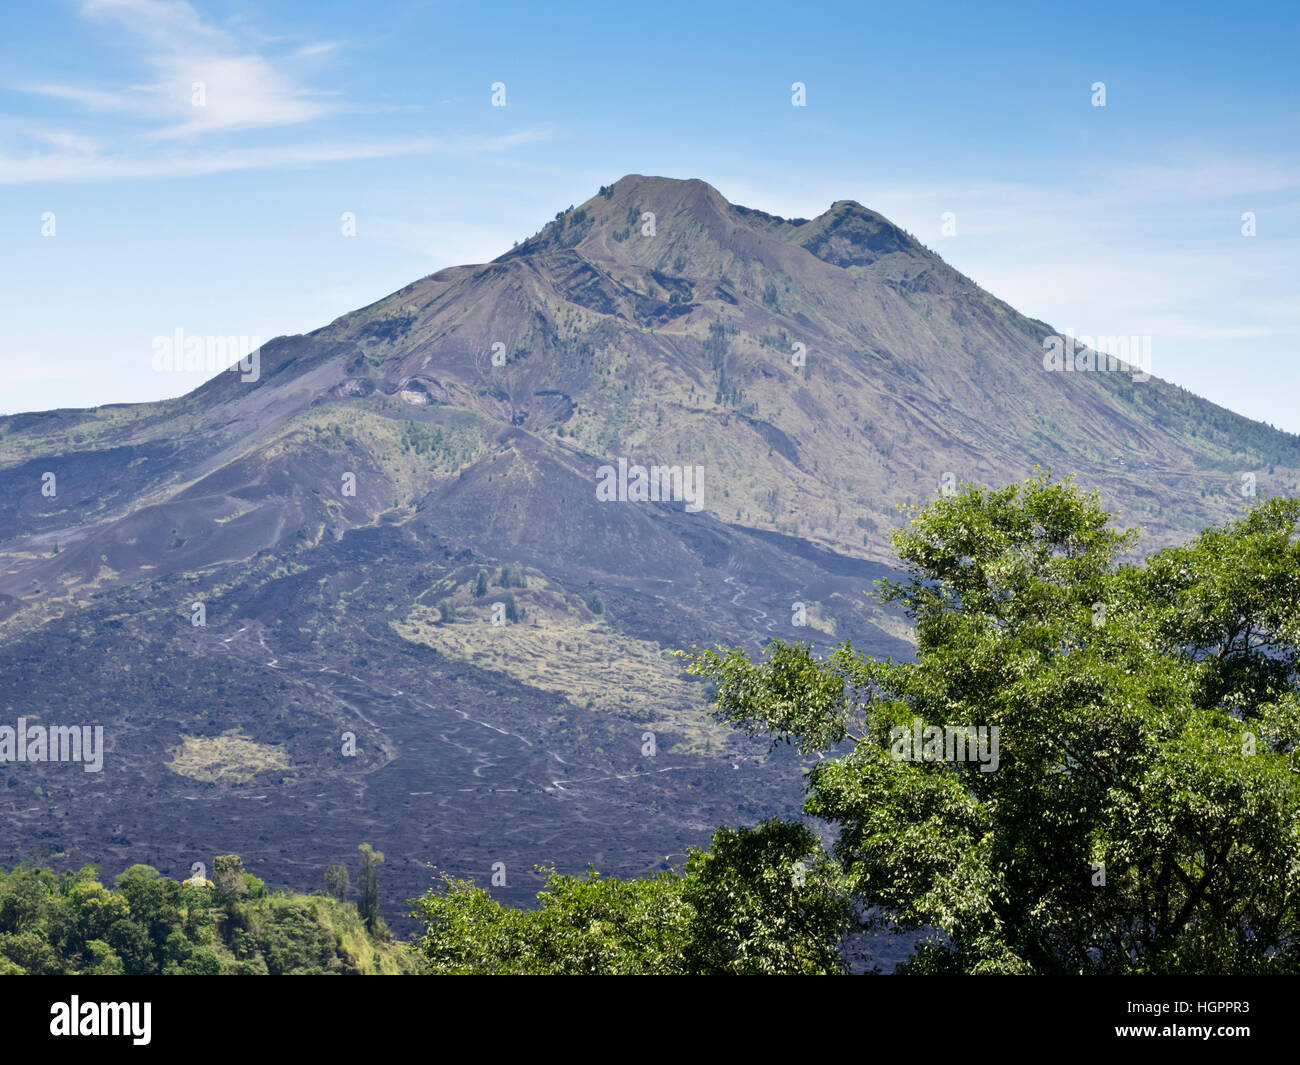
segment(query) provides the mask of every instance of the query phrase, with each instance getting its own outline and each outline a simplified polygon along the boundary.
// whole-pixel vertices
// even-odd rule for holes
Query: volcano
[[[118,868],[141,861],[181,879],[195,862],[232,851],[269,884],[308,889],[364,839],[384,852],[389,917],[400,927],[404,900],[427,887],[429,864],[483,882],[503,862],[502,898],[524,903],[541,884],[536,865],[634,875],[672,863],[718,825],[795,812],[800,801],[798,760],[722,730],[707,717],[708,692],[685,675],[675,650],[717,642],[758,648],[776,635],[826,648],[845,639],[876,654],[909,655],[907,628],[867,595],[892,562],[888,536],[914,505],[965,480],[1002,485],[1042,468],[1073,473],[1158,548],[1241,512],[1245,484],[1261,495],[1296,491],[1300,439],[1246,419],[1113,358],[1110,372],[1058,372],[1062,336],[984,291],[882,215],[844,199],[813,219],[786,219],[730,203],[706,182],[626,175],[491,263],[445,269],[309,334],[273,339],[256,352],[256,372],[223,372],[178,400],[0,417],[0,717],[47,726],[104,726],[102,772],[54,762],[4,766],[0,864],[26,857]],[[1070,369],[1107,363],[1088,349]]]

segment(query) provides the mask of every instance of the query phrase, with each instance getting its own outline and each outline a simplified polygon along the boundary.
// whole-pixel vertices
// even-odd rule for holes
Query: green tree
[[[717,829],[709,849],[690,853],[682,898],[691,909],[690,935],[682,954],[686,972],[701,974],[837,974],[845,968],[841,944],[852,923],[852,904],[841,888],[839,872],[828,859],[815,835],[803,824],[774,820],[753,829]]]
[[[413,913],[426,925],[419,946],[435,974],[580,974],[837,973],[842,967],[839,944],[849,923],[850,902],[838,887],[838,873],[812,834],[802,825],[773,821],[754,829],[718,829],[710,851],[691,850],[685,866],[629,880],[602,877],[593,869],[583,876],[562,875],[549,868],[537,909],[517,909],[501,904],[469,881],[448,876],[419,899]]]
[[[496,582],[498,586],[508,589],[512,587],[527,588],[527,579],[521,566],[502,566]]]
[[[17,933],[0,933],[0,959],[6,959],[13,968],[8,971],[31,975],[56,975],[63,972],[57,952],[39,931],[24,931]]]
[[[385,860],[382,852],[376,851],[367,843],[362,843],[358,849],[361,855],[361,865],[357,883],[358,889],[357,909],[363,920],[368,931],[374,932],[380,925],[378,877],[378,867]]]
[[[834,853],[868,926],[929,931],[904,969],[913,972],[1271,972],[1300,970],[1300,683],[1300,500],[1269,500],[1236,522],[1140,563],[1127,557],[1135,536],[1114,530],[1095,496],[1042,474],[1023,485],[992,491],[972,486],[919,510],[894,540],[906,578],[881,583],[883,602],[898,604],[915,623],[916,659],[906,663],[875,659],[843,644],[823,660],[804,645],[775,641],[762,662],[738,650],[697,652],[690,670],[717,683],[716,714],[751,733],[828,755],[807,773],[805,810],[839,826]],[[979,759],[961,759],[956,741],[967,727],[987,729]]]
[[[326,891],[328,895],[340,901],[346,901],[350,890],[350,879],[346,865],[341,863],[336,866],[332,861],[325,874],[325,881]]]
[[[121,975],[126,972],[122,960],[105,940],[95,939],[86,943],[82,973],[86,975]]]
[[[0,973],[129,974],[309,973],[412,972],[420,959],[407,944],[394,942],[378,919],[370,936],[355,906],[327,898],[267,892],[261,880],[243,870],[238,856],[226,855],[214,862],[214,875],[224,888],[208,887],[206,880],[183,886],[145,865],[132,866],[117,878],[115,890],[105,890],[92,866],[56,874],[47,869],[23,867],[8,873],[0,869]]]
[[[678,876],[669,872],[627,881],[602,878],[593,870],[583,877],[565,876],[544,868],[547,878],[537,909],[517,909],[503,905],[469,881],[446,876],[418,902],[414,914],[426,923],[420,946],[434,974],[665,974],[679,971],[686,916]]]
[[[222,855],[214,858],[213,867],[214,896],[217,902],[224,905],[232,905],[249,894],[241,857],[237,855]]]
[[[488,572],[482,568],[478,572],[475,584],[474,593],[475,598],[482,598],[488,593]]]
[[[166,945],[168,939],[183,923],[181,908],[181,887],[179,882],[163,876],[155,868],[138,863],[130,867],[116,878],[116,890],[127,902],[130,918],[118,921],[109,932],[108,941],[122,960],[128,974],[157,973],[162,971],[168,960]]]

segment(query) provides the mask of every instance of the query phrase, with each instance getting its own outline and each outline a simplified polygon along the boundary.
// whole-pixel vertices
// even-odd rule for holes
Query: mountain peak
[[[646,175],[629,172],[607,187],[614,190],[617,195],[622,196],[647,193],[656,194],[680,192],[689,192],[693,194],[709,194],[721,198],[721,193],[708,183],[698,178],[678,178],[656,175]]]
[[[907,259],[925,258],[937,262],[941,261],[905,231],[878,213],[853,200],[837,200],[822,214],[799,229],[794,241],[822,260],[841,267],[869,266],[886,256],[898,254]]]
[[[675,275],[720,278],[749,262],[773,275],[798,271],[798,259],[806,252],[828,264],[842,268],[870,266],[895,253],[901,253],[898,269],[889,271],[901,275],[917,260],[935,258],[912,238],[882,216],[852,199],[838,200],[814,219],[783,217],[728,201],[716,188],[700,178],[678,178],[630,173],[605,186],[583,204],[559,212],[543,229],[502,256],[497,262],[572,249],[588,261],[662,271]]]

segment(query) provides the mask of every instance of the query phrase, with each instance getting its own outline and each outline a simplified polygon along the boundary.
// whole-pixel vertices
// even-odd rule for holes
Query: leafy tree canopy
[[[451,974],[579,974],[839,973],[843,967],[839,944],[849,924],[848,902],[836,886],[836,875],[814,835],[803,825],[774,821],[753,829],[719,829],[709,851],[692,850],[684,867],[634,879],[603,878],[593,869],[584,876],[562,875],[549,868],[537,909],[516,909],[495,901],[489,891],[449,875],[418,900],[414,913],[427,927],[419,945],[433,972]]]
[[[808,773],[805,810],[838,826],[834,855],[867,927],[921,931],[923,941],[905,968],[914,972],[1267,972],[1300,970],[1300,785],[1295,744],[1300,728],[1296,657],[1300,650],[1300,500],[1268,499],[1238,521],[1139,563],[1129,556],[1135,534],[1114,531],[1096,496],[1042,473],[1025,484],[991,491],[973,485],[920,509],[894,539],[904,578],[881,583],[881,600],[898,604],[916,625],[917,657],[909,662],[874,659],[844,643],[823,660],[802,644],[774,643],[760,662],[738,651],[705,650],[692,656],[691,671],[717,683],[716,714],[750,733],[829,755]],[[998,740],[997,763],[920,752],[907,739],[927,727],[945,736],[980,727]]]

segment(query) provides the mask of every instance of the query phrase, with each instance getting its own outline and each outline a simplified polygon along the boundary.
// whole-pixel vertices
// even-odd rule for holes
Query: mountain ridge
[[[260,380],[251,387],[225,372],[177,400],[0,418],[0,470],[10,469],[23,437],[100,419],[122,424],[91,451],[100,461],[114,447],[152,447],[150,492],[159,499],[198,495],[159,454],[189,431],[214,438],[205,455],[184,459],[199,482],[220,490],[256,439],[272,448],[289,425],[322,406],[398,400],[408,415],[454,410],[536,434],[596,465],[624,451],[710,461],[713,482],[744,497],[737,505],[705,504],[721,521],[800,535],[838,552],[886,561],[894,505],[921,501],[943,479],[1005,481],[1039,466],[1072,467],[1145,518],[1169,486],[1196,477],[1202,485],[1182,521],[1156,522],[1156,546],[1231,512],[1233,463],[1289,467],[1275,477],[1275,491],[1294,484],[1300,440],[1223,411],[1159,381],[1118,383],[1119,374],[1046,374],[1037,360],[1049,328],[998,302],[897,226],[853,200],[837,200],[817,218],[789,220],[732,204],[704,181],[627,175],[488,264],[442,269],[308,334],[277,338],[262,347]],[[1175,422],[1172,433],[1153,423],[1158,403],[1212,413],[1229,427],[1207,448]],[[612,381],[618,374],[640,407],[634,418]],[[826,423],[842,425],[850,444],[824,441]],[[1120,467],[1105,468],[1103,441],[1110,436]],[[1062,443],[1080,441],[1088,461],[1078,461]],[[70,538],[86,527],[85,512],[74,514]],[[728,443],[733,422],[753,438]],[[1153,473],[1143,480],[1131,469],[1145,458]],[[897,458],[900,440],[924,458]],[[811,382],[816,369],[831,379],[828,388]],[[791,366],[797,344],[803,347],[804,367]],[[834,474],[816,470],[823,449]],[[1254,437],[1236,448],[1244,426]],[[15,594],[0,575],[0,594]],[[654,236],[641,231],[651,213]]]

